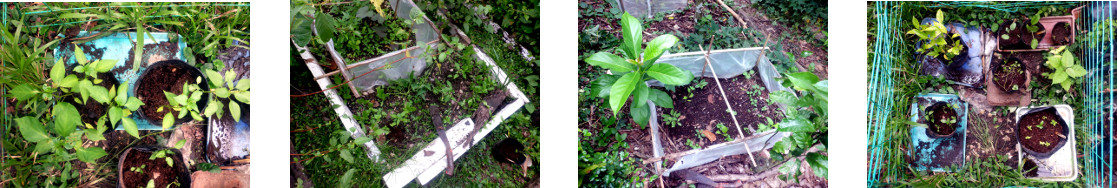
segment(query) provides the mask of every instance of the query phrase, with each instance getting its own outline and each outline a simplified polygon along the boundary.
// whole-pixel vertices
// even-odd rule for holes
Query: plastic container
[[[162,149],[167,149],[174,152],[166,155],[173,161],[172,171],[176,171],[174,175],[178,176],[178,180],[179,187],[190,187],[191,178],[188,164],[183,161],[181,153],[178,149],[168,148],[160,146],[137,146],[129,148],[122,153],[118,160],[118,168],[117,187],[123,188],[130,187],[141,187],[147,185],[124,185],[124,172],[130,172],[132,166],[126,166],[125,163],[129,155],[133,155],[137,153],[152,153]],[[156,164],[164,163],[164,159],[161,158],[157,158],[151,161],[157,162]],[[144,166],[145,170],[152,168],[152,166]],[[148,158],[144,158],[140,160],[148,160]],[[146,173],[153,173],[151,172],[143,172]]]

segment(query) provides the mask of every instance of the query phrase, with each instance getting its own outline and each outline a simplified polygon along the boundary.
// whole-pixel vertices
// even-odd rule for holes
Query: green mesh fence
[[[1085,96],[1083,112],[1085,116],[1084,131],[1087,137],[1084,141],[1085,167],[1083,177],[1086,183],[1094,187],[1114,187],[1114,175],[1113,152],[1114,148],[1113,127],[1114,97],[1113,68],[1114,38],[1115,30],[1114,21],[1113,2],[1090,2],[1083,14],[1080,25],[1088,32],[1085,39],[1083,65],[1089,72],[1085,77],[1082,91]]]
[[[893,106],[893,81],[892,77],[893,59],[898,50],[893,46],[902,46],[902,37],[898,30],[902,20],[898,16],[902,9],[897,2],[877,2],[873,10],[873,15],[876,19],[876,39],[873,44],[874,53],[872,61],[868,91],[868,151],[869,156],[868,171],[868,186],[875,186],[879,181],[881,167],[885,156],[894,151],[887,151],[885,145],[892,137],[884,131],[891,114],[891,110]]]

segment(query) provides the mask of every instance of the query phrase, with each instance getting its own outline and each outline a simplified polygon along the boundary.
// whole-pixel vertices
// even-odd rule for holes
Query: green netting
[[[991,11],[1018,12],[1022,9],[1050,6],[1054,6],[1064,8],[1072,8],[1079,2],[1074,2],[1066,1],[1068,2],[1054,1],[1031,1],[1009,2],[999,2],[977,1],[939,1],[925,7],[936,8],[969,7],[985,8]]]
[[[1114,21],[1113,2],[1090,2],[1084,14],[1081,24],[1088,33],[1085,39],[1085,47],[1083,57],[1083,65],[1090,72],[1085,77],[1082,91],[1085,96],[1083,112],[1085,116],[1084,131],[1087,136],[1085,140],[1085,168],[1083,177],[1086,183],[1094,187],[1114,187],[1114,167],[1112,154],[1114,150],[1113,130],[1113,113],[1115,109],[1113,92],[1106,92],[1106,89],[1114,89],[1113,53],[1115,28]]]
[[[892,46],[902,46],[902,37],[898,31],[902,19],[894,17],[903,11],[898,2],[877,2],[873,11],[876,18],[877,37],[873,45],[874,50],[868,88],[868,151],[869,156],[868,171],[868,186],[875,186],[880,176],[884,153],[891,152],[884,149],[887,140],[891,140],[891,136],[884,132],[893,107],[893,85],[892,72],[894,55],[899,51]]]

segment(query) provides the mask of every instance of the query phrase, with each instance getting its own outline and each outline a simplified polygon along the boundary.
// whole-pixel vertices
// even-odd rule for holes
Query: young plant
[[[664,34],[650,41],[646,49],[642,48],[642,27],[641,22],[626,12],[621,19],[623,42],[621,49],[625,58],[605,52],[599,52],[584,60],[589,64],[608,69],[614,74],[620,74],[620,78],[604,75],[594,84],[594,89],[600,94],[607,94],[609,98],[609,103],[614,115],[618,113],[628,100],[630,96],[634,96],[633,104],[629,108],[630,113],[637,124],[646,125],[650,117],[650,111],[645,101],[650,100],[655,104],[667,108],[673,107],[672,101],[666,92],[648,87],[644,82],[652,79],[657,80],[666,85],[681,85],[689,83],[694,77],[691,73],[669,64],[655,62],[662,54],[673,46],[679,40],[674,35]]]
[[[944,16],[942,11],[938,10],[936,14],[936,18],[932,23],[925,25],[921,24],[917,19],[913,17],[912,22],[914,29],[908,31],[907,34],[915,35],[919,37],[919,39],[924,41],[916,51],[932,57],[938,57],[941,55],[944,59],[949,60],[955,56],[960,54],[963,46],[960,43],[961,40],[954,40],[953,44],[947,41],[948,37],[952,39],[960,36],[958,33],[950,34],[948,28],[943,24]]]
[[[246,104],[250,104],[250,79],[246,78],[235,82],[236,73],[231,69],[225,72],[223,75],[214,70],[206,69],[203,74],[208,78],[206,84],[211,88],[207,91],[202,90],[197,84],[188,83],[184,83],[181,94],[175,94],[164,90],[164,93],[169,105],[159,107],[156,111],[171,110],[178,113],[177,117],[172,113],[165,113],[163,120],[162,125],[165,130],[173,126],[175,119],[180,119],[189,114],[194,120],[202,120],[202,114],[206,117],[223,117],[225,112],[225,107],[228,106],[228,111],[235,121],[240,121],[241,110],[240,105],[235,103],[234,100],[242,102]],[[211,94],[210,99],[203,113],[197,105],[205,93]],[[195,79],[196,83],[201,83],[202,79],[200,76]],[[228,105],[217,99],[224,99],[229,101]]]
[[[662,117],[664,124],[665,124],[671,127],[676,127],[680,125],[680,118],[681,114],[674,110],[671,110],[670,113],[664,113]]]
[[[1066,92],[1070,93],[1070,87],[1075,83],[1076,79],[1083,77],[1088,72],[1079,64],[1077,64],[1073,53],[1069,50],[1065,50],[1065,46],[1061,46],[1050,51],[1050,54],[1047,56],[1045,65],[1053,71],[1052,73],[1043,73],[1044,76],[1051,80],[1052,84],[1059,84]]]
[[[787,91],[777,91],[770,94],[771,100],[786,105],[785,117],[778,125],[778,131],[793,133],[788,137],[775,144],[770,152],[774,156],[782,156],[791,160],[780,167],[780,171],[789,174],[798,174],[799,164],[798,156],[805,156],[803,162],[809,163],[815,174],[823,178],[827,178],[827,162],[826,151],[828,131],[827,119],[828,95],[828,81],[824,80],[820,81],[817,76],[809,72],[785,74],[782,85],[800,92],[799,98]],[[819,147],[818,152],[807,152],[814,147]]]
[[[174,163],[173,158],[168,155],[174,155],[174,151],[169,149],[161,149],[154,152],[149,156],[149,160],[152,160],[161,159],[165,160],[168,165],[168,166],[173,167]],[[180,149],[184,147],[185,141],[186,140],[180,140],[175,144],[174,149]],[[141,168],[143,168],[142,165]]]

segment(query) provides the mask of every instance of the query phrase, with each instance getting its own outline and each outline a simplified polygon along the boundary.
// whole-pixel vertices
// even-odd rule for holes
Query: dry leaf
[[[716,135],[710,131],[706,130],[701,130],[701,133],[705,135],[710,141],[715,141],[716,139]]]

